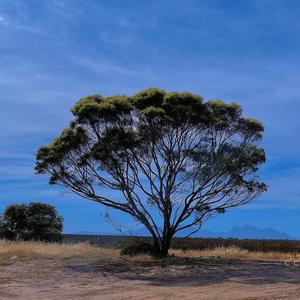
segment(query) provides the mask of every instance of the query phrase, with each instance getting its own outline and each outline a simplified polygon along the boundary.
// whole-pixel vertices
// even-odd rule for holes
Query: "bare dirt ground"
[[[158,262],[153,260],[135,261],[129,259],[107,260],[75,258],[67,259],[9,259],[0,264],[0,299],[120,299],[201,299],[209,300],[214,299],[245,299],[249,300],[260,299],[300,299],[300,266],[286,265],[281,262],[258,262],[232,259],[212,258],[197,258],[178,257]]]

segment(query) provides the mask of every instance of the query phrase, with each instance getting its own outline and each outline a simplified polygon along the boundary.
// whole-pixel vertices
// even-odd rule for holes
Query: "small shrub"
[[[153,245],[148,242],[143,241],[139,240],[132,240],[122,245],[120,252],[121,255],[136,256],[134,255],[146,254],[153,255],[155,251]]]

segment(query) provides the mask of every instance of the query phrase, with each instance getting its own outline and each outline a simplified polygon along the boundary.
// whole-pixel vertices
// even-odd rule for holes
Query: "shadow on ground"
[[[182,287],[189,286],[202,286],[221,283],[227,281],[245,284],[259,285],[277,283],[287,283],[300,284],[300,266],[286,266],[282,263],[270,262],[250,262],[232,259],[226,259],[212,258],[202,259],[176,257],[165,260],[153,261],[133,261],[129,259],[122,259],[121,261],[111,262],[95,261],[97,262],[69,264],[66,268],[71,268],[73,272],[86,273],[98,273],[103,276],[113,276],[123,280],[137,280],[146,281],[153,285]]]

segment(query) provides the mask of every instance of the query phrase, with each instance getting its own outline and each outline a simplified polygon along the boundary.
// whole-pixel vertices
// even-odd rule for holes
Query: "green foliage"
[[[57,212],[53,206],[46,204],[37,202],[33,202],[26,205],[11,205],[6,208],[3,215],[0,220],[0,237],[11,240],[30,240],[53,241],[60,241],[62,237],[61,233],[63,225],[62,226],[63,219]]]
[[[23,239],[21,238],[27,235],[26,216],[26,206],[24,205],[19,205],[15,204],[17,205],[11,205],[6,208],[3,215],[1,219],[1,234],[4,238],[12,240],[17,239]]]
[[[120,253],[122,255],[134,256],[136,255],[145,254],[154,255],[155,253],[154,248],[152,244],[148,242],[140,240],[141,239],[134,239],[136,240],[131,240],[125,243],[121,246]]]
[[[161,107],[162,103],[163,103],[165,94],[167,94],[163,90],[155,88],[150,88],[146,90],[144,90],[134,95],[131,99],[133,106],[138,108],[138,109],[142,110],[149,107]]]

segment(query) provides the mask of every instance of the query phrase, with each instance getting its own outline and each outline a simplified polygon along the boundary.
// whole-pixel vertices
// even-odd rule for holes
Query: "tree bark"
[[[154,256],[158,258],[164,258],[168,256],[169,255],[169,251],[171,243],[171,238],[172,237],[168,236],[162,240],[158,243],[154,241]]]

